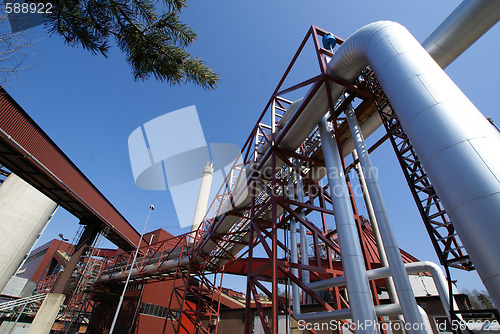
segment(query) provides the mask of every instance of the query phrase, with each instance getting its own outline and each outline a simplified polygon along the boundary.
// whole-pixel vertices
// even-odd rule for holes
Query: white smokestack
[[[192,226],[191,230],[192,232],[197,230],[202,222],[206,212],[209,198],[213,174],[213,162],[207,162],[204,168],[199,192],[194,214]],[[194,242],[195,233],[191,233],[192,239]]]

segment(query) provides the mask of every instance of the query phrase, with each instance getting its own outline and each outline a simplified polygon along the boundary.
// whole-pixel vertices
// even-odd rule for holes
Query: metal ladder
[[[79,276],[76,287],[68,302],[67,303],[64,311],[60,317],[64,324],[61,333],[78,333],[80,324],[85,321],[85,317],[89,310],[87,310],[88,303],[87,302],[91,296],[91,289],[99,277],[105,265],[105,259],[98,256],[100,250],[99,247],[107,232],[103,231],[96,239],[91,249],[82,266],[81,274]]]

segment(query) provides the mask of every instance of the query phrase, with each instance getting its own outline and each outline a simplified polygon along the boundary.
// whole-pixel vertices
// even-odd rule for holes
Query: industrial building
[[[201,184],[191,232],[175,236],[162,229],[140,234],[29,115],[3,88],[0,92],[0,226],[11,234],[0,243],[2,333],[225,333],[240,331],[247,333],[383,333],[427,333],[499,331],[497,309],[472,309],[467,297],[455,290],[449,269],[476,270],[496,307],[500,307],[500,224],[500,159],[500,131],[478,110],[442,70],[500,20],[500,2],[492,0],[466,0],[421,44],[400,24],[383,20],[364,26],[345,39],[316,26],[311,26],[252,130],[224,183],[212,184],[213,163],[200,166]],[[440,263],[416,259],[397,242],[370,156],[384,141],[391,144]],[[59,205],[80,220],[81,232],[70,242],[62,237],[29,252],[33,245]],[[313,43],[319,73],[304,81],[283,85],[309,40]],[[246,284],[245,292],[224,288],[224,275],[239,275]],[[364,203],[357,203],[352,184],[359,183]],[[220,190],[211,204],[207,194],[212,186]],[[103,238],[112,242],[117,249],[101,248]],[[374,139],[380,126],[386,130],[379,138]],[[366,206],[367,218],[360,213],[359,205]],[[374,143],[369,148],[364,139],[371,136]],[[335,222],[335,229],[328,228],[327,221]]]

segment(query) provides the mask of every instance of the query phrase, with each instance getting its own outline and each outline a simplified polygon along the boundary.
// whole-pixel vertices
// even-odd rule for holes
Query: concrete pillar
[[[57,204],[27,183],[15,174],[11,174],[3,183],[0,187],[0,255],[0,290],[1,292],[10,279],[16,272],[19,266],[57,207]]]
[[[44,300],[31,325],[29,329],[28,334],[45,334],[50,333],[51,329],[58,314],[60,308],[64,301],[66,296],[61,293],[49,293]]]
[[[204,168],[201,181],[200,189],[195,209],[193,221],[191,230],[192,232],[197,230],[201,224],[206,213],[210,192],[213,174],[213,163],[207,162]],[[192,239],[194,242],[195,233],[191,233]]]

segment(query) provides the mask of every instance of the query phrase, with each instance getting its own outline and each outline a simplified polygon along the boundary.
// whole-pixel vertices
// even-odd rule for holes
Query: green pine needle
[[[153,77],[157,80],[174,85],[189,82],[207,89],[215,89],[220,79],[219,75],[206,65],[201,59],[192,57],[185,48],[195,41],[197,36],[193,30],[181,21],[179,16],[181,9],[187,6],[187,0],[165,0],[161,1],[147,0],[56,0],[52,2],[55,8],[48,24],[51,33],[61,35],[67,44],[74,47],[80,46],[94,54],[100,54],[106,57],[110,47],[110,39],[114,38],[118,46],[126,56],[135,80],[146,80]],[[164,9],[159,10],[156,5]]]

